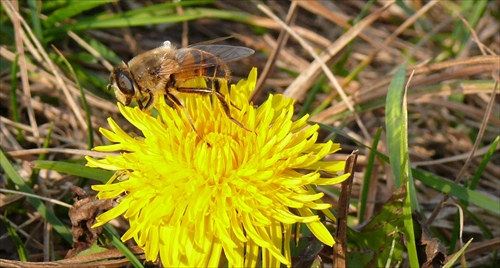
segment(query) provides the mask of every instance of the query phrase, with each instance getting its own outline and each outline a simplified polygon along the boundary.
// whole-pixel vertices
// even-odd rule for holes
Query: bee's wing
[[[172,74],[184,72],[196,69],[216,66],[224,63],[238,60],[249,56],[253,54],[254,50],[244,47],[225,45],[195,45],[193,46],[177,49],[174,56],[174,61],[178,63],[176,66],[168,65],[162,66],[161,73],[168,74]],[[201,53],[203,52],[209,52],[207,53]]]
[[[188,47],[202,50],[211,53],[224,62],[229,62],[238,60],[249,56],[254,54],[254,50],[246,47],[226,45],[196,45]]]

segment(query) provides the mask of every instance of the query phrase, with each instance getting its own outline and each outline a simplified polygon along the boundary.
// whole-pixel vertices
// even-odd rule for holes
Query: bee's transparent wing
[[[174,60],[179,64],[175,66],[166,65],[162,67],[161,73],[168,74],[175,74],[202,68],[206,68],[216,66],[225,63],[238,60],[249,56],[253,54],[254,50],[244,47],[225,45],[196,45],[178,49],[175,53]]]
[[[255,53],[254,50],[246,47],[226,45],[196,45],[188,47],[202,50],[211,53],[224,62],[229,62],[238,60],[249,56]]]

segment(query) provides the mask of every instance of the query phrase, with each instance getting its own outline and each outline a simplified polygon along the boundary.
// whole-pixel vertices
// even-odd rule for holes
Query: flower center
[[[226,134],[213,132],[208,132],[204,137],[205,141],[209,143],[213,150],[214,149],[219,150],[225,147],[229,148],[237,144],[237,142],[231,136]]]

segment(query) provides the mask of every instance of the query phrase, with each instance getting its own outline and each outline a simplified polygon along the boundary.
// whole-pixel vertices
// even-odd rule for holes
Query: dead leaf
[[[75,256],[79,253],[91,247],[97,240],[98,236],[102,232],[102,227],[94,228],[90,228],[96,223],[95,219],[97,215],[112,208],[113,204],[113,199],[97,200],[93,197],[88,195],[83,189],[75,186],[70,186],[73,192],[74,205],[69,211],[69,216],[71,220],[72,224],[71,232],[73,236],[73,248],[69,250],[65,258],[71,258]]]
[[[426,261],[422,264],[422,268],[439,268],[443,266],[445,262],[446,256],[446,249],[442,244],[439,239],[435,238],[430,230],[426,221],[421,214],[414,210],[413,215],[413,219],[418,222],[421,229],[421,237],[419,241],[417,238],[417,250],[421,264],[424,260]]]

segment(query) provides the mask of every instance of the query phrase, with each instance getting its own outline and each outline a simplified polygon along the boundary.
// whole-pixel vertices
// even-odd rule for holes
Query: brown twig
[[[342,182],[341,187],[341,194],[338,203],[339,204],[337,222],[337,226],[334,239],[335,239],[336,243],[333,247],[333,267],[348,267],[347,260],[347,220],[349,208],[355,170],[359,151],[355,149],[348,157],[346,161],[345,169],[345,173],[349,173],[350,175],[346,180]]]

